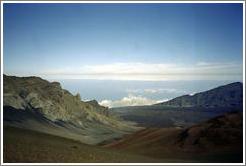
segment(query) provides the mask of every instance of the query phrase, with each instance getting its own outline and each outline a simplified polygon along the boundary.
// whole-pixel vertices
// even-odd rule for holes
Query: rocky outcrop
[[[4,118],[9,120],[4,124],[20,126],[36,130],[41,130],[43,125],[49,124],[53,128],[59,126],[59,128],[64,127],[67,129],[71,127],[80,135],[84,135],[85,138],[92,137],[101,137],[94,133],[116,133],[114,136],[122,134],[136,129],[134,126],[130,125],[126,122],[106,114],[107,108],[101,106],[96,102],[83,102],[78,95],[74,96],[66,90],[62,89],[60,83],[56,82],[51,83],[38,77],[17,77],[4,75],[3,80],[3,96]],[[23,112],[33,119],[23,118],[18,120],[18,124],[16,118],[11,120],[12,114],[23,116],[22,112]],[[33,125],[28,124],[31,120],[37,122],[41,122],[34,128]],[[90,141],[94,143],[99,141]],[[15,112],[19,110],[19,114]],[[83,138],[79,140],[83,142]],[[72,134],[67,133],[68,136]]]
[[[234,82],[236,83],[233,83],[215,88],[208,91],[202,92],[192,95],[186,95],[175,98],[166,102],[160,103],[156,105],[161,105],[177,107],[237,107],[242,108],[243,98],[243,84],[239,82]]]

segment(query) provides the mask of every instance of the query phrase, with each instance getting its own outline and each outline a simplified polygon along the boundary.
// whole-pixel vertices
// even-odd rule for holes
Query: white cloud
[[[160,91],[157,89],[144,89],[144,92],[149,93],[156,93]]]
[[[129,93],[143,93],[143,89],[126,89],[126,92]]]
[[[164,99],[162,100],[157,100],[156,103],[160,103],[165,102],[171,99]]]
[[[126,89],[126,92],[131,93],[138,94],[142,94],[144,93],[149,94],[164,93],[185,93],[185,91],[177,90],[179,89],[169,88],[148,88],[144,89]]]
[[[156,89],[144,89],[144,92],[149,93],[185,93],[185,91],[181,91],[177,89],[171,88],[158,88]]]
[[[121,98],[123,99],[117,100],[113,100],[115,101],[109,100],[103,100],[100,102],[98,103],[101,105],[106,106],[111,108],[114,107],[131,106],[146,105],[150,105],[165,101],[168,101],[166,100],[155,100],[140,96],[129,95],[126,97]]]
[[[230,77],[242,77],[242,64],[232,63],[216,63],[202,62],[198,62],[198,63],[191,65],[157,63],[117,63],[97,65],[86,65],[79,67],[69,67],[60,69],[56,69],[43,72],[43,75],[50,77],[81,79],[100,79],[123,80],[186,80],[213,79],[230,79]]]
[[[192,96],[196,94],[197,93],[190,93],[189,96]]]

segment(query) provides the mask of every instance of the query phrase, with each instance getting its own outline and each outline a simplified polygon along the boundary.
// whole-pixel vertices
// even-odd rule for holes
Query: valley
[[[100,106],[95,100],[85,102],[81,100],[79,94],[73,95],[66,90],[62,89],[59,83],[55,82],[49,82],[37,77],[16,77],[4,75],[4,94],[3,113],[4,135],[3,139],[4,145],[4,162],[9,163],[62,163],[111,163],[170,163],[198,163],[221,162],[242,162],[243,127],[242,92],[242,83],[236,83],[223,86],[222,91],[220,87],[207,91],[199,93],[199,104],[195,104],[198,99],[182,97],[182,102],[188,103],[192,100],[193,105],[180,105],[180,98],[174,99],[170,102],[147,106],[139,106],[111,108]],[[221,105],[208,105],[210,100],[215,100]],[[230,104],[223,107],[223,102]],[[219,93],[215,92],[219,89]]]
[[[9,1],[1,1],[1,147],[1,165],[229,165],[245,165],[245,89],[245,15],[245,1],[228,2],[198,1],[139,1],[135,2],[125,1],[36,1]]]

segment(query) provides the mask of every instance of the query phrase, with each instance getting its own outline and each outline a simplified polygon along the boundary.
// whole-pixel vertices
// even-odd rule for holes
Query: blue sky
[[[36,75],[49,78],[77,78],[135,80],[155,80],[172,79],[178,75],[186,75],[186,79],[227,79],[238,80],[242,79],[243,41],[243,8],[242,4],[4,4],[4,74],[24,76],[29,75]]]

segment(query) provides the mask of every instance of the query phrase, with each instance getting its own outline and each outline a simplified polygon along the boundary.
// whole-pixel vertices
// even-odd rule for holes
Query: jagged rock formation
[[[4,124],[30,129],[75,139],[79,140],[83,142],[92,144],[97,143],[109,137],[117,137],[128,132],[136,130],[136,127],[129,123],[108,115],[107,108],[99,105],[96,101],[90,102],[82,102],[79,95],[74,96],[66,90],[62,89],[60,83],[56,82],[51,83],[38,77],[17,77],[4,75],[3,80],[3,95],[4,117]]]
[[[233,83],[215,88],[208,91],[202,92],[192,95],[186,95],[175,98],[166,102],[160,103],[156,105],[161,105],[177,107],[242,107],[243,99],[243,87],[242,83],[238,82],[234,82],[236,83]]]

